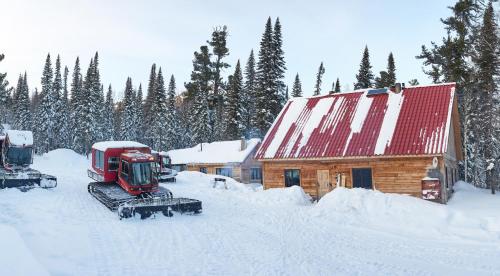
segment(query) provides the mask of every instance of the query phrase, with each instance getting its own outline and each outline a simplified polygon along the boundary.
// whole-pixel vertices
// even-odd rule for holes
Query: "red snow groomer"
[[[138,214],[144,219],[160,211],[166,216],[172,216],[174,211],[183,213],[187,212],[196,214],[202,212],[201,201],[187,198],[174,198],[169,190],[158,184],[159,173],[157,160],[151,153],[151,149],[147,146],[137,142],[129,141],[111,141],[95,143],[92,147],[92,168],[88,170],[88,176],[98,182],[92,182],[87,185],[89,193],[111,210],[117,211],[120,218],[128,218]]]

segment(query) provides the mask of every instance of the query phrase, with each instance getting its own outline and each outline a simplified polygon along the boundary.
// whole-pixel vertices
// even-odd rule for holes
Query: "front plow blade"
[[[141,219],[147,218],[154,214],[161,212],[164,215],[169,217],[173,216],[173,212],[199,214],[202,210],[202,206],[201,201],[187,198],[178,198],[163,197],[159,198],[155,198],[135,199],[118,206],[118,215],[120,219],[133,217],[136,215],[140,215]]]

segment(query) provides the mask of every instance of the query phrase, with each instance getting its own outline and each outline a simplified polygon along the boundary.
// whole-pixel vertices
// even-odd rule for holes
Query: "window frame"
[[[199,167],[199,172],[206,174],[208,173],[208,171],[207,167]]]
[[[117,172],[119,168],[120,164],[120,158],[118,157],[109,157],[108,160],[108,171],[111,172]],[[111,169],[111,165],[114,164],[116,164],[116,169]],[[112,161],[112,159],[116,159],[116,161]]]
[[[121,167],[120,176],[125,179],[128,180],[130,175],[129,172],[129,162],[128,162],[125,160],[121,160]],[[126,171],[125,173],[125,169],[126,167]]]
[[[301,170],[299,169],[284,169],[284,186],[287,187],[297,186],[301,187]],[[298,184],[295,184],[287,185],[287,172],[291,172],[293,174],[295,171],[298,172]],[[294,177],[293,175],[291,176]]]
[[[94,159],[94,167],[97,169],[104,171],[104,152],[99,150],[95,150]]]
[[[258,167],[251,167],[250,170],[250,181],[255,181],[257,180],[262,181],[262,168]],[[252,173],[256,170],[258,170],[258,175],[261,177],[257,178],[253,178],[254,174]]]
[[[231,177],[232,179],[233,175],[233,170],[232,168],[224,167],[217,167],[219,168],[215,168],[215,174],[218,175],[222,176]],[[223,170],[229,172],[227,175],[221,173]]]

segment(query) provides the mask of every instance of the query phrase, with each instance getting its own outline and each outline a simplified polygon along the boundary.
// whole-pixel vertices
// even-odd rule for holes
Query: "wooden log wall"
[[[360,160],[311,161],[263,161],[263,169],[264,189],[270,188],[285,187],[284,172],[285,169],[299,169],[301,178],[301,186],[307,193],[316,198],[318,197],[318,191],[317,170],[329,170],[330,174],[330,181],[335,188],[336,183],[336,177],[337,173],[343,173],[345,176],[346,187],[352,188],[352,168],[372,168],[372,176],[373,188],[382,192],[407,194],[421,198],[421,181],[426,175],[427,169],[432,163],[433,157],[409,157],[407,158],[375,158]],[[442,163],[443,159],[438,159]]]

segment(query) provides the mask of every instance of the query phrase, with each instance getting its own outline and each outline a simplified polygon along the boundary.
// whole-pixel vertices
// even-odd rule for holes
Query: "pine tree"
[[[255,131],[251,136],[258,137],[263,137],[269,127],[274,119],[276,110],[279,105],[279,95],[277,90],[275,66],[275,57],[272,22],[270,17],[269,17],[266,24],[264,32],[261,39],[256,72],[256,83],[257,81],[255,100],[256,109],[253,120],[253,124]]]
[[[147,142],[144,141],[143,128],[143,123],[144,119],[143,114],[143,99],[142,84],[140,84],[135,99],[135,120],[134,124],[135,134],[135,140],[142,142]]]
[[[9,105],[7,105],[9,97],[10,89],[8,88],[9,84],[9,83],[6,78],[7,77],[7,73],[1,73],[0,71],[0,134],[3,130],[3,123],[7,123],[6,118],[7,120],[7,114],[9,111],[7,107]],[[0,62],[2,62],[5,57],[4,54],[0,54]]]
[[[31,122],[30,105],[29,94],[29,90],[27,82],[27,76],[25,72],[24,76],[22,75],[19,76],[18,82],[13,99],[13,119],[14,117],[13,126],[15,129],[24,130],[30,130],[32,125]]]
[[[152,117],[151,110],[152,105],[155,98],[155,94],[154,94],[156,90],[155,85],[157,80],[156,71],[156,64],[152,64],[150,72],[147,90],[147,94],[145,99],[143,115],[144,119],[144,132],[146,137],[145,141],[150,144],[152,143],[152,132],[151,123],[153,119]]]
[[[391,52],[388,57],[387,71],[380,71],[380,77],[375,78],[375,85],[377,88],[390,87],[395,84],[396,80],[395,69],[396,71],[395,64],[392,52]]]
[[[410,86],[414,86],[419,85],[419,81],[416,79],[412,79],[408,81],[408,83]]]
[[[134,140],[135,136],[134,122],[135,112],[135,106],[134,97],[135,99],[134,91],[132,85],[132,79],[128,76],[124,92],[123,105],[123,111],[121,117],[121,125],[120,136],[122,140]]]
[[[299,74],[297,73],[293,84],[292,91],[292,97],[302,97],[302,87],[301,82],[299,76]]]
[[[338,93],[341,92],[341,87],[340,83],[339,78],[337,78],[335,84],[335,86],[333,90],[334,93]]]
[[[272,118],[269,118],[271,124],[277,116],[281,110],[286,101],[285,98],[285,93],[284,74],[286,70],[286,64],[284,58],[284,52],[282,48],[283,41],[282,40],[281,23],[278,17],[275,22],[272,39],[272,54],[271,56],[273,60],[273,75],[275,83],[276,89],[275,93],[276,103],[273,105],[271,105],[271,110]]]
[[[216,106],[214,108],[214,113],[211,117],[211,127],[213,130],[212,136],[214,140],[219,140],[221,135],[223,131],[223,127],[222,120],[223,122],[224,104],[224,96],[219,89],[222,83],[221,71],[231,66],[224,62],[223,58],[229,55],[229,50],[226,45],[227,45],[227,37],[228,35],[227,26],[222,27],[216,27],[212,34],[212,39],[206,42],[212,47],[213,55],[215,56],[215,60],[213,63],[213,95]]]
[[[79,59],[77,56],[73,70],[71,86],[71,99],[70,103],[71,107],[71,122],[70,124],[72,131],[70,139],[72,149],[79,153],[84,153],[83,142],[84,130],[83,130],[80,118],[83,114],[83,94],[82,96],[83,90],[82,79]]]
[[[72,136],[71,121],[70,107],[69,102],[68,79],[69,71],[65,65],[63,76],[63,90],[61,98],[60,121],[61,125],[60,128],[60,145],[65,148],[71,148],[70,137]]]
[[[479,153],[475,151],[482,146],[478,142],[475,136],[480,130],[476,129],[481,125],[479,121],[478,105],[479,101],[477,94],[478,87],[474,75],[474,70],[470,62],[471,57],[475,55],[473,47],[474,42],[477,38],[477,33],[476,20],[479,16],[480,6],[478,1],[466,0],[459,0],[450,8],[453,14],[449,17],[441,20],[447,32],[447,36],[443,38],[440,44],[431,41],[431,47],[422,46],[421,54],[416,57],[423,60],[424,67],[429,68],[423,71],[432,79],[434,83],[447,82],[456,82],[456,90],[458,98],[461,127],[463,136],[463,149],[464,155],[463,170],[462,174],[466,182],[471,182],[478,186],[482,186],[480,176],[481,174]]]
[[[179,119],[177,109],[175,104],[176,98],[176,86],[175,79],[174,75],[171,75],[167,91],[167,97],[165,125],[166,125],[166,146],[165,150],[176,149],[180,147],[180,137],[179,135],[181,131],[179,127]]]
[[[35,86],[35,90],[31,98],[30,110],[31,114],[35,114],[36,109],[37,110],[39,103],[39,95],[38,90]],[[34,129],[33,125],[32,124],[31,129]]]
[[[37,120],[35,132],[35,145],[39,152],[45,152],[54,149],[56,132],[55,128],[56,126],[56,111],[57,113],[56,104],[57,98],[53,88],[53,72],[51,63],[50,54],[48,54],[46,60],[41,80],[42,91],[40,95],[41,99],[39,108],[36,116]]]
[[[54,73],[53,90],[55,100],[54,105],[55,111],[54,134],[54,148],[64,147],[64,140],[63,133],[61,132],[63,128],[64,112],[65,107],[63,101],[63,82],[61,72],[61,67],[60,58],[58,54],[56,61],[55,69]]]
[[[242,93],[243,85],[243,79],[239,59],[238,61],[235,70],[231,80],[230,85],[228,92],[228,99],[225,117],[226,121],[225,138],[231,140],[241,139],[241,134],[243,130],[243,126],[241,123],[241,109],[240,94]]]
[[[90,139],[89,143],[90,145],[88,149],[89,151],[91,145],[98,141],[102,141],[104,131],[102,127],[103,118],[104,114],[104,92],[103,86],[100,80],[99,61],[98,52],[96,52],[94,56],[91,70],[90,75],[89,93],[90,95],[89,103],[90,121],[90,127],[89,131]]]
[[[321,63],[318,70],[316,77],[316,81],[314,89],[313,96],[321,95],[320,94],[321,91],[322,77],[325,72],[325,69],[323,65],[323,62],[321,62]]]
[[[498,104],[499,96],[499,86],[495,78],[500,78],[500,44],[499,29],[495,19],[495,14],[491,0],[484,12],[482,24],[479,30],[480,35],[475,46],[478,54],[474,61],[477,67],[477,79],[479,87],[480,98],[482,101],[480,110],[481,116],[480,132],[476,133],[482,146],[481,149],[481,154],[484,161],[484,166],[486,187],[491,189],[492,194],[495,194],[498,171],[498,158],[500,155],[500,143],[498,126],[499,114]]]
[[[357,81],[354,85],[355,89],[371,88],[373,85],[374,77],[371,69],[372,67],[370,63],[368,47],[366,45],[365,47],[362,59],[360,64],[360,68],[358,73],[356,76]]]
[[[111,85],[109,85],[108,90],[106,95],[106,99],[104,105],[104,111],[103,124],[104,134],[103,136],[104,140],[114,140],[115,136],[114,129],[114,105],[113,94]]]
[[[247,63],[245,67],[245,83],[240,97],[241,101],[241,122],[243,126],[242,134],[247,138],[249,138],[253,128],[252,123],[252,117],[255,112],[255,105],[256,83],[255,60],[253,50],[251,50]]]
[[[155,98],[153,104],[151,108],[151,112],[153,115],[152,127],[153,131],[153,139],[152,148],[158,151],[166,149],[167,145],[166,137],[167,131],[167,127],[164,119],[168,117],[166,94],[163,75],[161,68],[159,68],[155,87]]]
[[[213,142],[213,130],[211,127],[211,113],[209,104],[210,82],[212,79],[212,64],[210,61],[210,54],[207,46],[200,46],[200,52],[194,52],[193,69],[191,76],[191,82],[185,85],[193,96],[193,105],[190,114],[190,120],[192,124],[193,143],[209,142]]]

